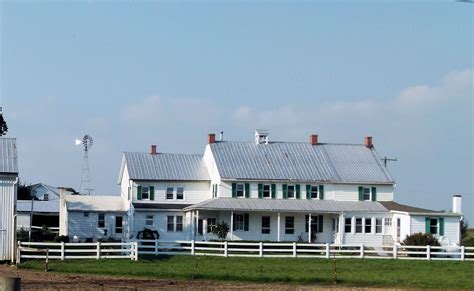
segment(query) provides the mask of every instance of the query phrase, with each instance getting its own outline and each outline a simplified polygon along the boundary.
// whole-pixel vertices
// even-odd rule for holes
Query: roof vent
[[[255,132],[255,140],[256,144],[268,144],[268,138],[269,132],[268,130],[256,129]]]

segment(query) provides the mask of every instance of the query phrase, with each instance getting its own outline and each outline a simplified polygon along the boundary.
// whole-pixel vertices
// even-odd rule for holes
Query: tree
[[[21,181],[18,185],[17,195],[17,199],[20,200],[31,200],[32,198],[32,196],[31,189],[28,187],[32,185],[28,185],[25,183],[21,183]]]
[[[468,235],[468,233],[469,225],[467,221],[463,220],[461,220],[461,240],[465,239]]]
[[[224,222],[220,222],[222,223],[218,223],[215,225],[211,226],[211,232],[215,235],[221,240],[224,240],[226,237],[230,229],[228,224]]]
[[[6,135],[6,134],[8,131],[8,127],[6,121],[4,119],[3,114],[0,113],[0,136]]]

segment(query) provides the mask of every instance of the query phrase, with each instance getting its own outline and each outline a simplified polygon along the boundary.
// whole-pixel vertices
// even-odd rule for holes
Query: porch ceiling
[[[243,199],[229,198],[220,198],[218,199],[210,199],[191,206],[184,209],[185,211],[198,210],[231,210],[254,211],[270,211],[293,212],[313,212],[330,213],[353,212],[389,212],[380,202],[360,201],[343,201],[321,200],[294,199],[251,199],[247,198]]]

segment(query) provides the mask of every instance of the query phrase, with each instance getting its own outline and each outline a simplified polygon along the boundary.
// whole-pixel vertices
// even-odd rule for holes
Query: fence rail
[[[436,260],[449,260],[474,261],[474,247],[456,246],[443,247],[429,246],[373,246],[361,244],[347,245],[299,243],[243,242],[232,241],[216,242],[191,241],[134,240],[129,242],[115,243],[56,243],[18,242],[17,262],[23,259],[81,259],[124,258],[138,261],[138,255],[189,255],[235,257],[287,257],[310,258],[362,258],[395,259]]]

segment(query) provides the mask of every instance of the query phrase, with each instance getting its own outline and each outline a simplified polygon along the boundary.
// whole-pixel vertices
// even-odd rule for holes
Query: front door
[[[123,232],[123,217],[121,216],[116,216],[115,219],[115,232],[116,236],[121,237]]]
[[[203,233],[203,219],[199,219],[198,222],[198,235],[201,235],[202,237]]]
[[[397,242],[400,242],[401,230],[401,219],[399,218],[397,218],[397,223],[396,228],[397,234],[396,232]]]

